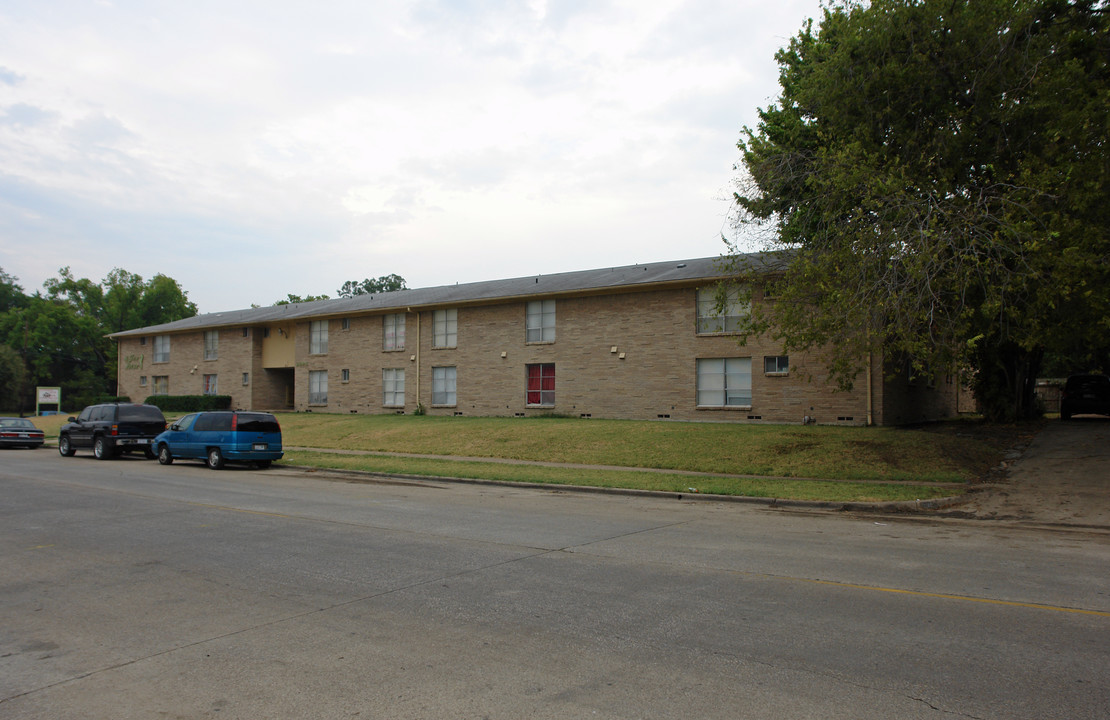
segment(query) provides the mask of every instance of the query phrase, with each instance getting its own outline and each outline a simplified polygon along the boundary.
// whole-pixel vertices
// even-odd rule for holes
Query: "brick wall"
[[[552,414],[603,418],[792,423],[808,418],[823,424],[865,424],[868,417],[867,377],[862,374],[852,391],[841,391],[827,381],[826,363],[819,353],[791,356],[789,373],[764,373],[764,357],[783,354],[773,341],[756,339],[743,348],[732,335],[698,335],[696,331],[696,287],[558,298],[554,343],[526,342],[526,300],[457,307],[458,339],[455,348],[432,348],[433,310],[406,313],[404,350],[383,350],[383,314],[368,315],[328,321],[328,346],[326,354],[310,354],[310,321],[285,328],[295,347],[293,368],[265,368],[261,328],[252,328],[248,339],[237,329],[221,329],[218,360],[203,360],[203,332],[173,335],[170,363],[151,364],[152,339],[140,351],[146,355],[141,372],[126,366],[126,357],[139,347],[134,337],[120,340],[120,391],[139,399],[152,393],[152,376],[168,374],[170,394],[200,394],[205,373],[218,373],[220,394],[232,394],[234,407],[340,413],[414,413],[421,404],[429,414],[496,416]],[[955,396],[947,385],[911,387],[884,379],[879,362],[874,363],[871,384],[876,424],[897,424],[953,414]],[[697,408],[697,361],[708,358],[751,358],[752,405],[748,408]],[[555,402],[552,406],[529,407],[526,396],[526,369],[529,364],[555,364]],[[452,406],[432,405],[433,367],[455,367],[458,399]],[[383,404],[383,368],[404,369],[404,406],[394,407]],[[309,403],[309,377],[314,370],[328,373],[327,404]],[[140,392],[137,383],[140,374],[148,376],[148,387]],[[250,372],[250,385],[242,386],[243,372]]]

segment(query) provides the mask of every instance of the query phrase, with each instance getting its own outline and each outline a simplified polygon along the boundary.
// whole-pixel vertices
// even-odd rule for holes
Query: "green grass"
[[[998,461],[998,450],[989,443],[956,434],[894,428],[725,424],[565,419],[482,418],[352,415],[284,414],[280,416],[286,446],[510,459],[748,475],[845,480],[935,482],[963,483],[977,477]]]
[[[682,475],[634,470],[603,470],[554,468],[543,466],[519,465],[487,462],[338,454],[306,451],[287,452],[283,462],[305,466],[392,474],[489,480],[513,482],[634,489],[688,494],[694,493],[838,502],[879,502],[947,497],[962,492],[960,487],[897,485],[768,478],[758,479]]]
[[[966,421],[940,424],[921,429],[635,421],[553,418],[504,418],[291,413],[279,415],[286,447],[295,447],[444,456],[440,459],[287,451],[283,463],[394,474],[688,492],[841,502],[872,502],[925,499],[963,493],[964,484],[983,475],[1026,428],[992,426]],[[482,458],[622,467],[622,469],[589,469],[483,462]],[[50,439],[55,437],[68,414],[33,419]],[[648,469],[708,473],[700,475],[644,471]],[[940,488],[912,483],[948,483]],[[759,478],[737,478],[724,475],[753,475]]]

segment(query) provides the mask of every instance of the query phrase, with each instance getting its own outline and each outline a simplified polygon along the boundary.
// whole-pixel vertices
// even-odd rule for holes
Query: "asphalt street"
[[[1104,718],[1110,716],[1110,537],[1080,530],[1061,532],[974,520],[800,512],[739,504],[583,494],[436,482],[352,482],[324,473],[238,469],[216,472],[185,462],[168,467],[133,458],[104,462],[41,450],[0,453],[0,718],[961,718]]]

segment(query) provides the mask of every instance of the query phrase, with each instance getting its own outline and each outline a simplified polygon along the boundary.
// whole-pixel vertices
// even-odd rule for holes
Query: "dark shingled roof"
[[[425,288],[300,303],[205,314],[168,323],[109,334],[113,338],[160,333],[169,333],[228,327],[238,327],[299,320],[468,304],[544,296],[572,295],[664,284],[684,284],[719,279],[728,275],[718,257],[653,263]],[[758,265],[766,263],[771,257],[755,254],[746,258]]]

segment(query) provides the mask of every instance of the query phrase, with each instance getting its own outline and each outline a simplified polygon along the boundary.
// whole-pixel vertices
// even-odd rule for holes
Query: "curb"
[[[906,513],[932,511],[946,509],[966,501],[966,496],[953,496],[914,501],[862,502],[824,501],[687,492],[658,491],[627,488],[610,488],[590,486],[536,483],[441,476],[413,475],[368,471],[320,468],[309,466],[282,464],[279,468],[294,470],[310,474],[321,474],[355,478],[387,478],[421,482],[447,482],[459,484],[481,485],[588,494],[602,494],[659,499],[706,501],[765,505],[769,507],[800,508],[846,511],[863,511],[887,513]]]

